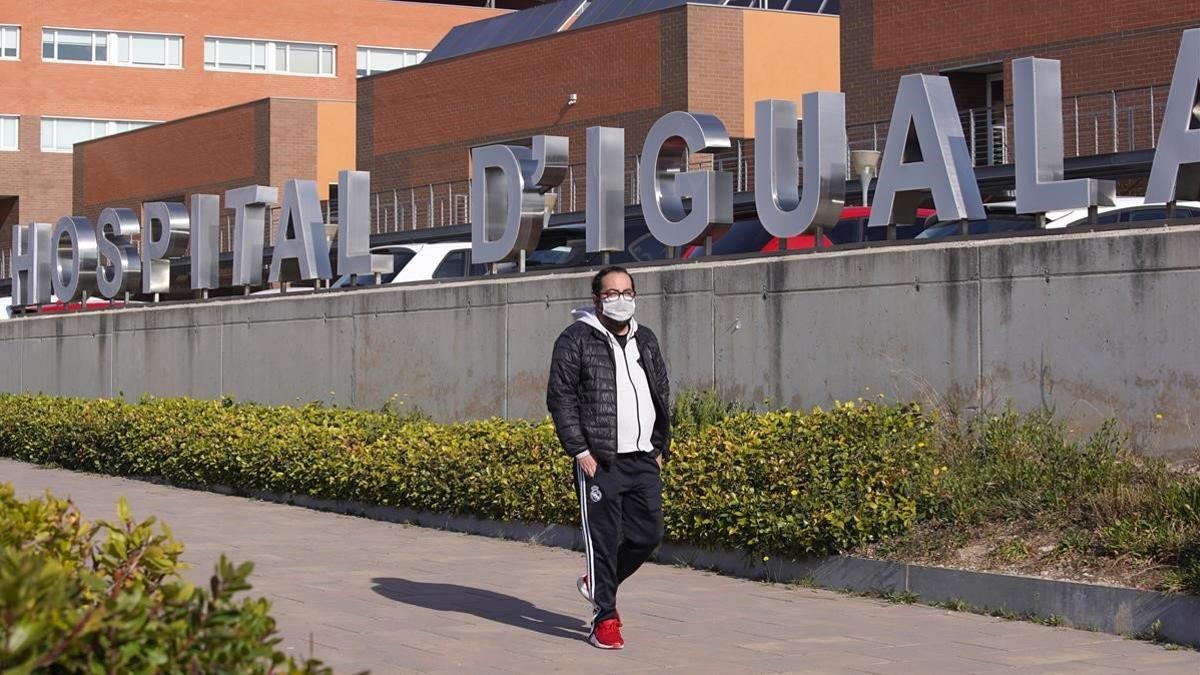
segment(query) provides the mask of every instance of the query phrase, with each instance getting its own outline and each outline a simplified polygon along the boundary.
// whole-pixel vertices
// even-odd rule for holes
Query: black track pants
[[[618,585],[631,575],[650,557],[661,541],[663,533],[663,521],[660,471],[656,460],[643,452],[618,454],[611,467],[598,466],[595,475],[589,478],[576,463],[576,488],[579,493],[588,577],[594,605],[593,623],[613,617],[616,611],[616,596]]]

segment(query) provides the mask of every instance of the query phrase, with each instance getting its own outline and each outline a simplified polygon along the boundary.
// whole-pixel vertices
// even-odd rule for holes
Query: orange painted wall
[[[319,101],[317,105],[317,156],[316,179],[321,200],[328,199],[329,185],[337,182],[337,175],[340,170],[347,169],[352,170],[356,168],[356,137],[355,133],[356,109],[354,101]]]
[[[802,94],[815,91],[841,91],[839,17],[785,12],[745,12],[743,17],[744,113],[746,137],[754,136],[754,103],[759,100],[773,98],[796,101],[799,107]]]

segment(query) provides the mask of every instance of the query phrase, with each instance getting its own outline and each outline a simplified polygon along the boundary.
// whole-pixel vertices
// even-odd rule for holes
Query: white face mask
[[[602,300],[602,311],[605,316],[615,321],[623,323],[628,321],[633,317],[635,310],[635,300],[626,299],[623,297],[619,296],[609,300]]]

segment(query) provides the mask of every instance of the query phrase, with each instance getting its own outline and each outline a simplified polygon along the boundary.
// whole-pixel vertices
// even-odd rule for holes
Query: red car
[[[30,314],[48,314],[85,311],[94,311],[108,309],[121,308],[125,306],[124,300],[115,300],[111,302],[103,298],[89,297],[86,303],[86,309],[82,302],[77,300],[65,304],[55,299],[51,302],[37,306],[28,306],[19,313]]]
[[[738,221],[723,235],[713,242],[712,255],[729,255],[762,251],[777,251],[781,249],[782,239],[769,235],[756,217]],[[861,206],[844,207],[838,225],[824,231],[823,246],[881,240],[886,238],[886,227],[868,228],[867,224],[870,214],[870,208]],[[916,223],[897,227],[897,239],[912,239],[923,229],[925,220],[936,213],[933,209],[918,209]],[[787,250],[802,250],[814,248],[816,240],[813,234],[803,234],[787,238]],[[703,247],[696,246],[688,249],[685,256],[689,258],[703,257]]]

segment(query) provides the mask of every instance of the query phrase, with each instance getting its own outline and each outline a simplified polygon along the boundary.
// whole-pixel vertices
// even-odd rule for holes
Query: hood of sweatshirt
[[[612,341],[615,341],[611,333],[606,329],[597,316],[593,306],[588,305],[575,308],[570,312],[576,321],[583,322],[592,327],[598,330]],[[637,324],[636,319],[631,319],[628,337],[633,337],[637,330]]]

